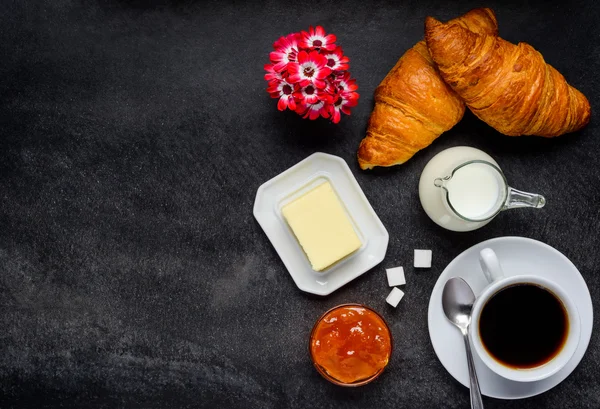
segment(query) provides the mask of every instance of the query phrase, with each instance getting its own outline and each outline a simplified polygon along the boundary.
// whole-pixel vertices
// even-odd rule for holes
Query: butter
[[[314,271],[321,271],[354,252],[361,247],[361,242],[355,231],[330,183],[326,182],[311,190],[282,208],[282,213],[308,258]]]

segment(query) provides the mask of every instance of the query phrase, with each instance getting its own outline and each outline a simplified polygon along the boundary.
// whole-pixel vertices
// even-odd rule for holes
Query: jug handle
[[[517,208],[526,207],[541,208],[545,206],[546,200],[544,196],[537,194],[525,192],[511,187],[508,187],[508,195],[504,205],[503,210]]]

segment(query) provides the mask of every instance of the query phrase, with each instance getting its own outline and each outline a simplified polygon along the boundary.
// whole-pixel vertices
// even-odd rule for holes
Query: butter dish
[[[388,233],[366,198],[347,164],[342,158],[324,153],[317,152],[260,186],[257,192],[253,212],[255,217],[267,235],[299,289],[306,292],[324,296],[329,294],[366,272],[381,262],[386,254],[389,238]],[[282,215],[282,208],[296,198],[325,182],[330,183],[343,206],[362,244],[360,248],[347,257],[320,272],[314,271],[302,248]]]

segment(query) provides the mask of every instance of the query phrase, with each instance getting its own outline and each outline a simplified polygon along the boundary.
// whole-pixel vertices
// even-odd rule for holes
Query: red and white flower
[[[302,31],[300,39],[299,44],[301,48],[313,48],[317,50],[325,49],[331,51],[336,48],[335,42],[336,40],[336,36],[332,34],[327,35],[325,31],[322,26],[317,26],[315,30],[311,25],[308,32]]]
[[[272,98],[279,98],[278,104],[277,106],[280,111],[282,111],[289,107],[292,110],[296,110],[297,104],[293,94],[296,90],[295,85],[288,83],[285,79],[280,81],[273,81],[267,89],[267,90],[271,95]]]
[[[352,92],[357,91],[358,87],[355,79],[350,79],[350,73],[345,71],[342,75],[336,78],[335,85],[339,93],[340,92]]]
[[[342,47],[337,46],[334,51],[329,51],[323,54],[327,60],[326,66],[333,71],[344,71],[348,69],[349,65],[349,58],[343,55]]]
[[[290,63],[288,66],[289,82],[294,83],[298,82],[304,87],[312,83],[319,89],[325,88],[327,84],[324,79],[331,74],[331,69],[326,67],[327,59],[316,50],[309,53],[302,51],[298,54],[298,63]]]
[[[350,108],[356,106],[358,102],[359,94],[355,92],[342,92],[337,95],[336,100],[331,104],[329,104],[329,112],[331,119],[333,123],[338,123],[341,119],[341,115],[342,111],[345,114],[350,115]]]
[[[279,38],[273,45],[275,50],[269,54],[271,63],[264,66],[266,73],[264,77],[268,82],[267,90],[272,98],[278,99],[277,108],[282,111],[289,109],[306,118],[313,120],[319,117],[330,118],[332,122],[337,123],[341,120],[341,113],[350,114],[350,108],[357,105],[359,96],[355,79],[351,79],[348,71],[349,65],[349,58],[343,55],[342,48],[335,45],[336,37],[332,34],[327,35],[320,25],[315,29],[311,26],[308,32],[295,33]]]
[[[294,93],[294,97],[298,100],[302,100],[309,104],[313,104],[324,98],[327,95],[323,91],[318,89],[311,83],[304,87],[300,87],[297,92]]]
[[[273,45],[276,50],[270,53],[270,59],[274,66],[274,70],[280,72],[286,68],[288,63],[297,61],[298,47],[298,38],[297,34],[289,34],[288,36],[280,37]]]
[[[300,102],[297,107],[296,112],[301,115],[302,115],[304,119],[308,118],[311,120],[317,119],[320,116],[327,118],[330,116],[330,112],[329,105],[322,101],[317,101],[315,104],[311,104],[304,102]]]

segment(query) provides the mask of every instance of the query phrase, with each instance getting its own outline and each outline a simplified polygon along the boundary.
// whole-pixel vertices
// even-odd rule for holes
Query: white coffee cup
[[[473,308],[470,329],[472,343],[477,354],[490,369],[499,375],[507,379],[520,382],[528,382],[537,381],[551,376],[556,373],[566,365],[572,357],[577,348],[580,337],[580,317],[576,306],[563,289],[553,282],[542,277],[531,275],[523,275],[505,276],[497,256],[492,249],[487,248],[480,251],[480,262],[483,273],[490,284],[478,296]],[[491,356],[483,345],[479,331],[479,322],[482,311],[488,300],[502,289],[517,284],[532,284],[540,286],[551,292],[562,302],[568,317],[568,333],[562,348],[551,360],[537,367],[522,369],[505,366]]]

